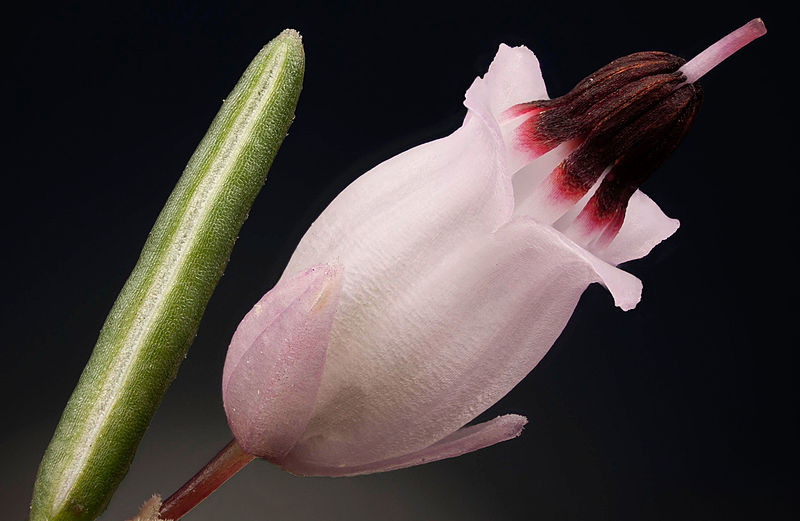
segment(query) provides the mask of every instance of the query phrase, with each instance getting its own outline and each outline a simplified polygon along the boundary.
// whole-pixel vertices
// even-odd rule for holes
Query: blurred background
[[[2,300],[3,362],[0,366],[0,499],[4,519],[24,520],[39,461],[111,306],[133,266],[153,222],[221,102],[260,47],[288,26],[302,32],[307,56],[306,80],[294,123],[244,227],[225,274],[211,300],[193,346],[142,443],[130,471],[102,519],[125,520],[154,491],[168,496],[231,439],[221,402],[220,381],[226,347],[240,318],[276,281],[304,230],[338,192],[368,168],[410,147],[453,132],[465,114],[462,95],[475,76],[484,74],[499,43],[527,45],[538,55],[551,97],[566,93],[578,80],[615,58],[639,50],[663,50],[689,58],[726,33],[760,15],[771,32],[704,77],[705,105],[681,147],[643,188],[671,216],[681,220],[680,231],[645,258],[624,267],[644,281],[643,301],[634,311],[620,312],[602,286],[590,286],[558,342],[525,381],[480,418],[516,411],[531,421],[520,438],[459,458],[390,473],[353,478],[296,478],[263,461],[254,462],[185,518],[189,520],[596,520],[779,519],[797,511],[796,261],[796,81],[794,20],[769,2],[585,2],[492,2],[372,6],[364,3],[256,2],[28,3],[6,17],[3,76],[6,137],[3,141]]]

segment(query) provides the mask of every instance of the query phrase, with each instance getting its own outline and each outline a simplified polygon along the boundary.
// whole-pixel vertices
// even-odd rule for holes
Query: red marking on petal
[[[584,238],[588,242],[592,242],[594,247],[602,248],[608,245],[616,236],[624,222],[628,201],[637,188],[621,183],[617,178],[616,173],[613,169],[606,176],[598,188],[577,217],[575,222]]]
[[[502,115],[505,118],[511,118],[521,116],[535,111],[537,113],[541,111],[541,106],[540,102],[529,102],[515,105],[508,109],[503,112]]]
[[[599,248],[603,248],[609,245],[617,235],[623,224],[626,215],[627,201],[624,206],[618,208],[615,214],[600,236],[596,241],[595,245]]]
[[[567,231],[574,233],[578,242],[584,245],[606,244],[614,239],[622,225],[628,200],[637,187],[662,163],[678,144],[696,115],[702,99],[702,91],[698,85],[685,83],[686,77],[679,70],[685,60],[665,53],[638,53],[616,60],[585,79],[566,95],[555,99],[534,101],[513,106],[504,113],[511,121],[505,129],[512,134],[512,144],[533,160],[566,142],[576,143],[568,155],[536,190],[536,198],[528,204],[530,213],[541,222],[553,223],[566,215],[568,207],[582,200],[608,168],[608,173]]]
[[[586,233],[597,233],[605,229],[614,217],[616,212],[616,208],[603,208],[599,202],[596,193],[590,199],[581,211],[576,220],[584,229]]]
[[[556,147],[561,142],[548,138],[540,132],[539,125],[539,115],[545,110],[539,107],[520,108],[519,115],[526,115],[527,119],[517,127],[514,132],[515,136],[514,143],[517,147],[525,152],[530,160],[538,158]],[[515,106],[508,110],[512,110],[527,104],[523,104]]]
[[[588,248],[598,239],[614,218],[614,214],[606,212],[600,210],[597,199],[593,196],[584,207],[567,230],[567,235],[581,245]]]
[[[572,203],[577,203],[586,193],[592,185],[586,186],[586,184],[578,181],[571,170],[567,160],[560,162],[549,176],[552,184],[553,189],[552,198],[561,201],[568,201]]]

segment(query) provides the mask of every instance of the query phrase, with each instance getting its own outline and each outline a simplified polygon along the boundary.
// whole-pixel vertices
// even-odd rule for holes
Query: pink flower
[[[679,228],[637,186],[677,144],[700,105],[701,89],[685,79],[692,74],[680,59],[661,53],[641,53],[617,60],[585,80],[569,95],[549,102],[535,54],[526,48],[501,46],[485,77],[476,79],[466,94],[467,115],[461,128],[446,137],[409,150],[373,168],[346,188],[312,225],[297,248],[278,284],[247,314],[233,337],[224,369],[223,398],[233,435],[246,453],[263,457],[294,473],[306,475],[350,475],[391,470],[463,454],[519,435],[527,419],[512,413],[478,425],[464,426],[510,391],[543,358],[568,321],[583,291],[594,281],[606,286],[618,307],[628,311],[640,301],[642,282],[616,265],[643,256]]]

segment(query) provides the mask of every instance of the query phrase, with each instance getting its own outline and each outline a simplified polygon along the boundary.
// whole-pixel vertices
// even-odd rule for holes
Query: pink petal
[[[295,461],[290,457],[283,464],[284,469],[297,475],[338,476],[349,476],[390,471],[463,455],[519,436],[528,420],[524,416],[510,414],[501,416],[487,422],[462,428],[452,434],[422,450],[385,460],[358,466],[329,467],[310,465],[302,461]]]
[[[638,189],[630,198],[622,227],[616,237],[607,245],[593,243],[584,247],[595,256],[610,264],[615,265],[646,256],[657,244],[674,234],[680,225],[678,220],[667,217],[654,201]],[[579,243],[581,234],[576,234],[575,225],[576,218],[594,193],[597,188],[596,184],[579,202],[562,217],[553,224],[554,228]],[[539,160],[534,161],[534,165],[545,160],[546,156]],[[515,208],[515,215],[518,215],[519,208]]]
[[[479,234],[489,233],[507,221],[512,212],[513,198],[510,180],[504,175],[502,144],[479,118],[473,118],[450,136],[414,148],[384,162],[357,179],[336,198],[312,225],[299,244],[284,273],[284,277],[329,259],[341,259],[346,266],[358,270],[363,277],[378,281],[390,277],[403,277],[408,274],[396,267],[412,262],[435,262],[459,244]]]
[[[246,316],[235,333],[228,352],[223,374],[223,401],[230,426],[235,437],[245,452],[277,462],[291,449],[305,428],[312,412],[324,366],[330,331],[341,287],[341,271],[327,266],[317,266],[279,284],[264,296]]]
[[[476,81],[467,93],[467,101],[472,96],[473,90],[479,82],[484,82],[489,94],[489,107],[495,120],[500,121],[504,118],[503,114],[508,108],[517,104],[534,100],[548,99],[547,89],[540,70],[540,65],[534,53],[524,46],[511,47],[501,43],[486,75]]]
[[[304,461],[323,466],[363,465],[419,451],[455,431],[502,397],[540,361],[565,326],[582,292],[592,282],[601,281],[610,289],[621,307],[628,308],[637,303],[642,286],[638,279],[599,260],[550,227],[527,219],[510,223],[494,233],[460,244],[434,262],[420,261],[397,266],[396,277],[366,278],[358,268],[348,275],[332,331],[326,367],[315,410],[306,432],[291,453],[292,461]]]
[[[224,391],[228,386],[228,381],[233,368],[238,365],[239,360],[252,346],[255,341],[279,315],[310,290],[314,284],[322,282],[326,270],[325,266],[315,266],[308,269],[294,277],[282,280],[271,290],[266,293],[243,318],[235,331],[227,352],[222,385]]]
[[[679,226],[679,221],[666,216],[656,203],[638,189],[629,200],[625,220],[615,239],[605,248],[595,253],[607,262],[615,265],[646,256],[655,246],[676,232]]]

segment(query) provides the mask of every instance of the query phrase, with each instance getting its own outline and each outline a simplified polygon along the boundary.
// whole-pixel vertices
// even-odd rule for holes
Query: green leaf
[[[194,337],[205,307],[229,259],[233,244],[293,118],[303,79],[305,60],[300,34],[287,29],[259,52],[224,103],[190,161],[150,233],[137,264],[118,297],[100,333],[98,342],[64,411],[58,427],[40,465],[31,508],[31,521],[92,520],[105,509],[113,492],[126,473],[139,442]]]

